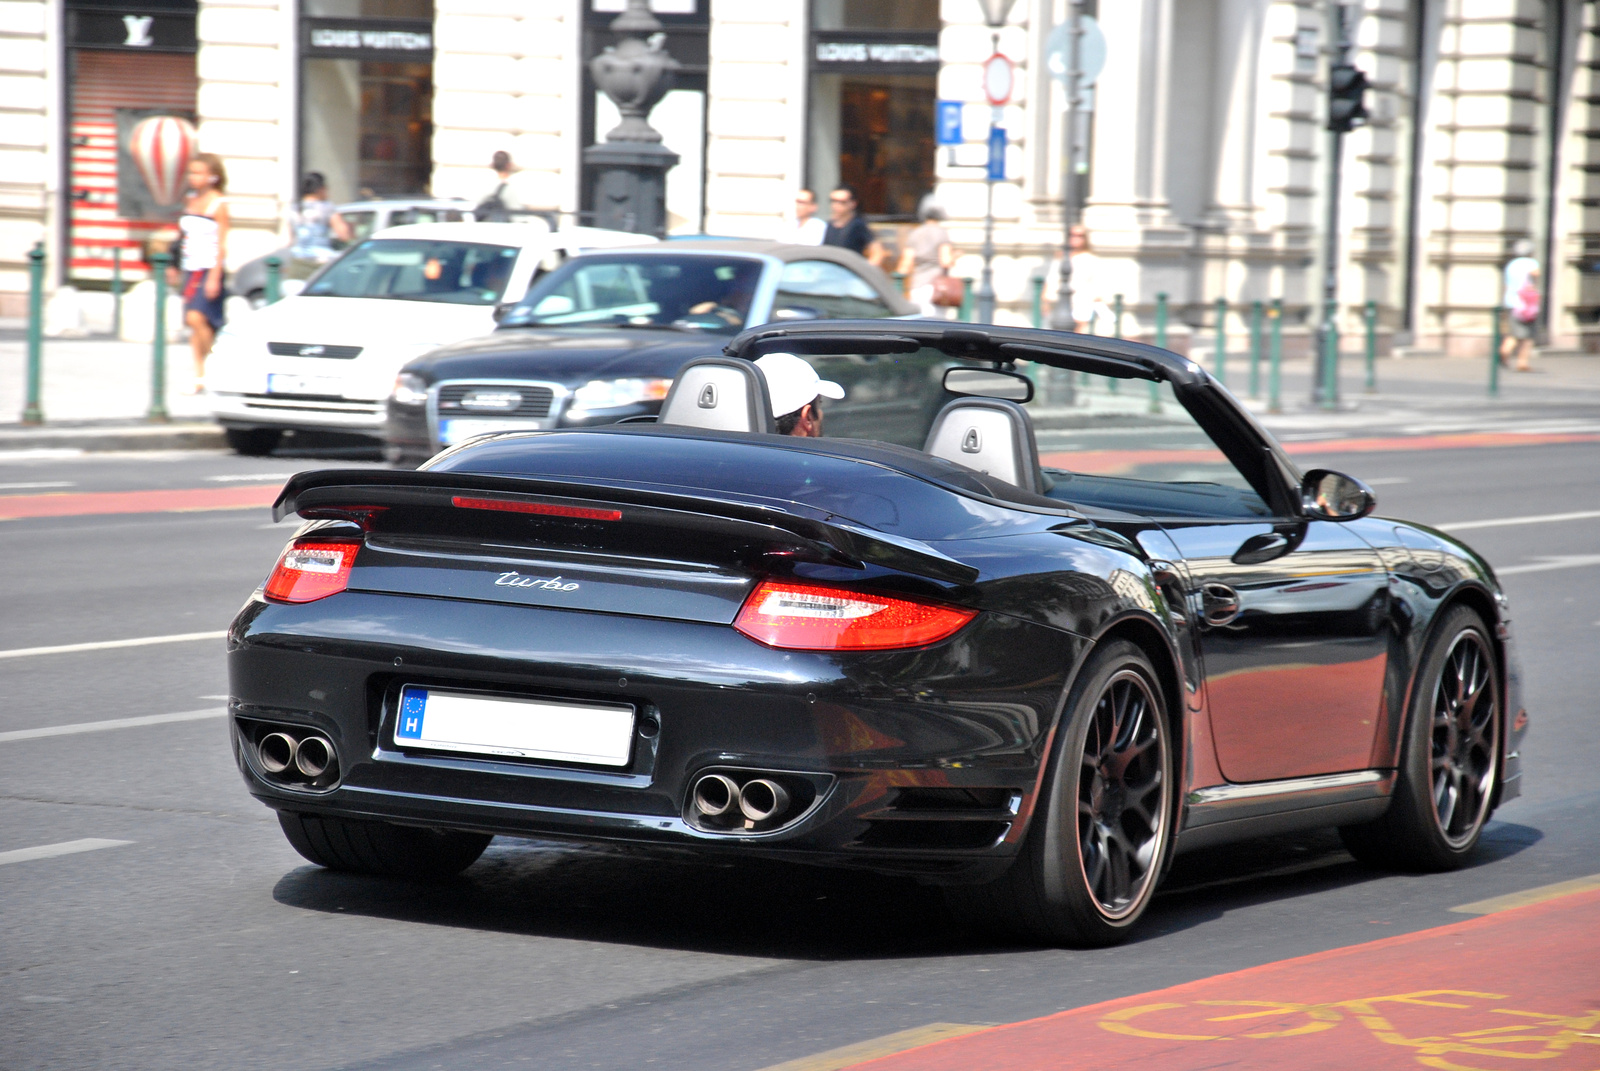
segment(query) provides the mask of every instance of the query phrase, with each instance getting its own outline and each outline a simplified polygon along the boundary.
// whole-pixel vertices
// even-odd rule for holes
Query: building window
[[[808,184],[821,192],[843,184],[855,188],[863,215],[877,219],[913,219],[920,199],[933,189],[935,160],[934,115],[937,92],[939,11],[937,0],[812,0],[808,151]]]
[[[302,7],[301,50],[300,171],[324,174],[332,200],[347,201],[378,196],[426,195],[431,181],[433,10],[432,0],[306,0]]]

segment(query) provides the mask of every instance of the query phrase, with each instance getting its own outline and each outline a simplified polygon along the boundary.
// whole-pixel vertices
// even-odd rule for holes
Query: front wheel
[[[441,879],[455,875],[475,862],[493,838],[487,835],[418,828],[373,821],[283,812],[277,814],[284,833],[295,849],[309,861],[331,869],[366,874],[423,879]]]
[[[228,446],[237,453],[244,456],[267,456],[278,446],[283,434],[282,430],[271,428],[224,428],[224,437]]]
[[[1147,657],[1133,643],[1117,640],[1096,649],[1085,666],[1064,713],[1043,794],[1019,858],[1001,878],[985,886],[948,888],[951,904],[978,924],[991,924],[1029,938],[1076,947],[1102,947],[1124,941],[1152,899],[1171,838],[1174,782],[1169,722],[1156,674]]]
[[[1460,867],[1475,848],[1490,815],[1499,773],[1502,718],[1497,667],[1487,628],[1477,613],[1460,605],[1447,613],[1423,658],[1403,746],[1400,770],[1389,810],[1377,821],[1340,829],[1345,846],[1361,861],[1388,868],[1413,871],[1448,870]]]

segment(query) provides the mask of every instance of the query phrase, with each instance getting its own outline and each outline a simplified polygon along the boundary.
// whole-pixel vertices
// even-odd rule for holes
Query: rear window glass
[[[393,299],[476,305],[495,305],[510,278],[519,250],[508,246],[437,240],[377,238],[363,242],[314,279],[303,293],[312,296]]]

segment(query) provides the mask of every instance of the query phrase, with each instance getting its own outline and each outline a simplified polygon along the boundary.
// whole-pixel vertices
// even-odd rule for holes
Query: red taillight
[[[976,616],[975,610],[804,583],[768,580],[761,582],[748,597],[733,625],[738,631],[759,642],[777,648],[813,650],[909,648],[929,644],[952,635]]]
[[[500,511],[589,520],[616,521],[621,519],[622,514],[619,510],[582,507],[549,503],[461,496],[453,496],[452,504],[459,508]]]
[[[318,542],[299,542],[286,548],[266,583],[264,592],[267,598],[277,601],[299,603],[314,601],[343,591],[347,586],[352,566],[361,545],[353,543]]]

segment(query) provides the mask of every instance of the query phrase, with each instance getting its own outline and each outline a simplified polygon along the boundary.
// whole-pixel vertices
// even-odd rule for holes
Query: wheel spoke
[[[1129,864],[1130,860],[1126,845],[1118,839],[1108,837],[1106,845],[1108,858],[1107,885],[1107,894],[1100,900],[1106,907],[1115,908],[1131,897],[1132,881]]]
[[[1435,781],[1435,807],[1441,827],[1447,832],[1450,830],[1458,799],[1457,774],[1453,769],[1446,767]]]

